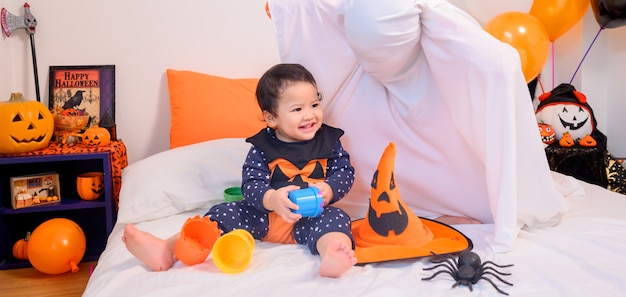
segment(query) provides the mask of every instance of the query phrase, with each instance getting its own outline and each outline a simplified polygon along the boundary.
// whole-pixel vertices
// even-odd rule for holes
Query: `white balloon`
[[[472,16],[482,25],[486,23],[496,16],[503,13],[513,11],[528,13],[533,3],[533,0],[449,0],[451,3],[456,5],[467,12]],[[462,6],[460,2],[464,2]]]

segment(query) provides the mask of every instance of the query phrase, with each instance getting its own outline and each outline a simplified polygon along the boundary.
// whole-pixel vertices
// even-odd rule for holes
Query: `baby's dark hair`
[[[275,115],[277,104],[277,99],[284,89],[295,83],[300,82],[310,83],[317,88],[316,82],[313,76],[304,66],[297,64],[282,63],[273,66],[264,73],[259,80],[256,90],[256,95],[258,104],[262,111],[267,111],[272,114]],[[317,96],[321,99],[319,92]]]

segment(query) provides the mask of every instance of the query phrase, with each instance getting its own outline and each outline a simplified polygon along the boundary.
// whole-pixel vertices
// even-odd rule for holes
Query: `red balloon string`
[[[545,92],[542,82],[541,78],[542,78],[541,74],[539,74],[538,78],[538,82],[541,89],[541,94],[544,94]]]
[[[590,45],[584,55],[576,69],[569,83],[571,84],[573,81],[584,60],[589,52],[591,48],[595,42],[602,30],[606,28],[603,27],[601,25],[598,31]]]

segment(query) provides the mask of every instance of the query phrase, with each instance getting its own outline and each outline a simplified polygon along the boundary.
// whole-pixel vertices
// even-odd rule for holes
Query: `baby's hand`
[[[321,192],[324,203],[324,206],[328,205],[331,201],[334,195],[331,187],[325,182],[320,182],[318,183],[314,183],[310,184],[310,186],[318,188]]]
[[[268,207],[269,210],[272,210],[282,218],[286,222],[290,223],[294,223],[299,220],[303,216],[300,214],[292,213],[292,209],[297,211],[298,205],[292,202],[288,197],[288,193],[293,190],[297,190],[300,188],[294,185],[290,185],[279,189],[272,191],[267,199]]]

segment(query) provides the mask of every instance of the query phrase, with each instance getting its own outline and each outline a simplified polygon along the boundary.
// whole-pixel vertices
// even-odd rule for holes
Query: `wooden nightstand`
[[[31,266],[29,261],[19,260],[12,256],[12,246],[18,239],[23,238],[27,231],[32,231],[40,224],[50,219],[59,217],[69,219],[77,223],[85,234],[87,247],[82,262],[96,261],[104,248],[117,216],[117,204],[119,192],[121,185],[121,171],[127,164],[126,148],[121,141],[112,141],[109,146],[101,147],[68,146],[52,143],[45,149],[17,155],[0,155],[0,270],[27,267]],[[61,202],[58,203],[17,209],[13,209],[10,181],[11,177],[44,173],[47,172],[56,172],[59,176]],[[76,177],[80,174],[93,171],[104,172],[104,193],[99,199],[91,201],[82,200],[77,194],[76,185]]]

